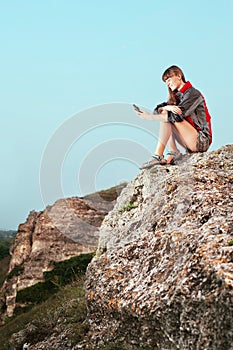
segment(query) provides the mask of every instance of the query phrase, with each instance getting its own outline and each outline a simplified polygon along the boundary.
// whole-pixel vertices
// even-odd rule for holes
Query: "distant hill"
[[[0,230],[0,240],[2,240],[6,238],[12,239],[13,238],[16,236],[17,231],[11,230]]]

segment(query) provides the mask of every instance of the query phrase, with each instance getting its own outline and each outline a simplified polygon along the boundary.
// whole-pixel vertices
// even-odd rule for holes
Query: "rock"
[[[47,207],[44,211],[38,212],[32,211],[29,215],[25,223],[19,225],[17,234],[14,242],[11,248],[11,259],[7,278],[4,283],[2,289],[2,293],[4,297],[3,303],[7,310],[3,316],[12,317],[16,304],[15,302],[18,291],[44,281],[43,272],[53,269],[53,262],[59,262],[84,253],[94,252],[98,244],[99,232],[99,228],[108,211],[112,209],[115,203],[116,198],[126,184],[123,184],[113,188],[95,193],[82,198],[76,197],[57,200],[54,205]]]
[[[100,230],[100,237],[97,255],[88,266],[86,283],[85,283],[89,322],[91,330],[91,342],[96,348],[109,342],[121,343],[121,349],[185,350],[196,349],[228,350],[233,349],[233,240],[233,194],[232,190],[233,176],[233,146],[229,145],[211,152],[188,155],[176,166],[157,167],[141,172],[121,193],[114,208],[105,218]]]

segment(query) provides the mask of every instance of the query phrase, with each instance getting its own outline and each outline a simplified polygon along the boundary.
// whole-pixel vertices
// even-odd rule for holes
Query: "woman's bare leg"
[[[179,152],[179,149],[177,148],[176,139],[178,139],[178,141],[182,147],[187,148],[194,152],[198,151],[196,147],[197,141],[198,133],[196,129],[189,123],[185,120],[183,121],[172,124],[168,122],[160,122],[159,138],[155,152],[156,155],[163,156],[166,145],[168,144],[169,150],[175,152]],[[168,164],[172,160],[173,156],[168,155],[166,160]]]
[[[185,120],[181,121],[183,122],[177,122],[173,124],[176,133],[177,133],[179,138],[184,146],[185,147],[191,150],[192,152],[196,152],[197,150],[197,143],[198,133],[196,129],[188,122]]]
[[[160,122],[160,126],[158,140],[157,147],[156,145],[155,155],[162,156],[164,153],[164,151],[169,139],[170,139],[172,132],[172,128],[170,123],[168,122]]]
[[[177,152],[179,151],[176,144],[175,138],[173,132],[172,133],[168,141],[168,147],[170,151]]]
[[[178,148],[177,147],[176,140],[173,130],[174,132],[174,127],[172,127],[172,132],[170,137],[168,141],[168,147],[169,151],[178,153],[179,152],[180,152]],[[169,154],[168,154],[166,158],[166,160],[168,164],[173,160],[174,156],[175,155]]]
[[[163,156],[166,145],[168,144],[169,150],[175,152],[179,152],[177,147],[176,140],[177,139],[181,146],[189,149],[194,152],[198,151],[196,147],[197,143],[198,131],[189,123],[185,119],[181,122],[176,122],[172,124],[168,122],[160,121],[159,137],[158,142],[155,151],[155,155]],[[164,111],[162,114],[166,115],[168,111]],[[167,161],[169,164],[170,160],[168,155]],[[173,158],[173,156],[170,157]]]

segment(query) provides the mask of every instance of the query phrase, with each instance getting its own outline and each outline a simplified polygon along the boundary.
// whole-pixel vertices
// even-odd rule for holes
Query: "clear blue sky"
[[[1,190],[0,229],[16,229],[19,223],[24,222],[30,210],[42,210],[47,203],[41,196],[40,172],[50,141],[56,143],[54,136],[58,130],[62,130],[60,139],[62,144],[65,135],[71,142],[62,163],[60,174],[64,196],[82,195],[96,189],[106,188],[125,180],[130,180],[137,175],[137,159],[130,159],[130,153],[124,158],[123,148],[118,155],[119,144],[123,144],[125,150],[131,147],[139,154],[143,144],[152,154],[154,145],[153,137],[143,130],[143,124],[134,125],[136,117],[128,106],[133,102],[151,109],[159,102],[166,100],[166,87],[161,80],[161,74],[169,65],[176,64],[182,68],[188,80],[205,95],[212,118],[214,133],[213,149],[232,142],[233,115],[231,109],[233,76],[232,69],[233,45],[233,0],[160,1],[156,0],[120,0],[116,1],[98,0],[43,0],[39,1],[19,0],[0,1],[1,85],[1,169],[0,182]],[[73,138],[65,128],[76,114],[84,136]],[[93,130],[84,111],[92,109],[93,115]],[[107,105],[100,117],[94,106]],[[144,126],[153,132],[153,125],[149,123]],[[54,176],[53,171],[47,167],[48,175]],[[60,153],[58,149],[54,151],[54,158]],[[109,123],[105,121],[106,113],[109,117]],[[106,158],[99,156],[106,152]],[[56,192],[51,199],[56,200]]]

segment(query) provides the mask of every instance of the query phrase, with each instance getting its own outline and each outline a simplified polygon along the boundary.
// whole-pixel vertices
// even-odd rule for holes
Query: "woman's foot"
[[[147,162],[140,166],[140,168],[141,170],[148,169],[156,165],[165,165],[167,163],[163,156],[156,155],[152,155],[151,159],[147,161]]]
[[[183,155],[182,154],[180,151],[169,151],[167,154],[167,156],[166,161],[168,165],[174,165],[176,162],[177,161],[181,159]]]

